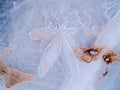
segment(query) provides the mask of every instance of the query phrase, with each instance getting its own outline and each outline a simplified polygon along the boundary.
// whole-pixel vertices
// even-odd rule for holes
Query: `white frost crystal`
[[[119,76],[120,72],[120,56],[119,52],[120,36],[120,0],[0,0],[0,50],[0,54],[3,59],[0,64],[1,76],[2,81],[0,83],[0,90],[7,90],[4,85],[7,80],[6,86],[10,87],[10,90],[119,90],[120,86],[120,80]],[[31,81],[26,83],[21,83],[17,85],[12,86],[9,84],[12,84],[10,80],[18,80],[18,77],[22,77],[19,79],[25,81]],[[4,60],[5,64],[2,64]],[[31,74],[25,74],[29,72]],[[33,80],[33,76],[36,78]],[[9,48],[5,47],[12,46]],[[3,71],[5,67],[5,72]],[[22,82],[21,80],[17,82]],[[19,72],[21,71],[26,73]]]

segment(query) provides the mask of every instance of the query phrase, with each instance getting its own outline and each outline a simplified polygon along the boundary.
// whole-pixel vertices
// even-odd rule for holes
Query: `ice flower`
[[[35,29],[33,30],[29,33],[29,37],[33,40],[37,40],[41,41],[40,46],[41,50],[43,49],[43,45],[45,47],[43,51],[43,53],[40,64],[38,70],[40,76],[42,76],[46,75],[46,74],[52,66],[57,58],[60,56],[62,55],[60,54],[66,54],[62,51],[65,50],[64,44],[65,44],[67,48],[68,46],[71,50],[70,51],[72,52],[72,49],[71,49],[75,43],[74,40],[71,35],[78,31],[78,29],[74,27],[67,27],[65,22],[63,22],[64,24],[59,26],[58,24],[52,31],[51,28],[52,27],[43,28],[39,29]]]

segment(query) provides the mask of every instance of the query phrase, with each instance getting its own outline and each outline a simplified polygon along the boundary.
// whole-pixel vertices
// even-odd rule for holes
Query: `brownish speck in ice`
[[[107,77],[109,67],[111,63],[112,64],[114,62],[115,62],[119,61],[120,63],[120,58],[116,53],[112,51],[108,51],[108,52],[103,54],[103,58],[104,62],[108,65],[107,66],[105,73],[104,72],[101,78],[100,76],[97,80],[97,82],[101,79],[105,77],[106,75]]]
[[[8,68],[7,71],[6,76],[7,74],[8,80],[6,84],[6,87],[9,88],[12,86],[22,82],[31,81],[34,79],[33,75],[24,73],[15,69],[11,68]]]
[[[81,59],[81,56],[82,52],[80,48],[79,47],[75,47],[73,50],[73,51],[75,55],[78,59]]]
[[[116,60],[116,56],[118,56],[112,51],[110,51],[108,52],[103,55],[103,60],[107,63],[105,64],[109,64]]]
[[[103,59],[106,63],[107,65],[111,64],[116,61],[119,61],[119,57],[118,56],[115,52],[111,51],[108,52],[103,55]],[[106,72],[102,75],[105,76],[108,74],[108,66],[106,70]]]
[[[97,78],[98,79],[94,81],[93,85],[96,87],[97,83],[103,78],[106,76],[107,76],[108,72],[108,68],[110,67],[107,66],[105,73],[102,74],[102,76]]]
[[[85,48],[76,48],[75,47],[74,52],[77,58],[81,60],[81,59],[87,63],[89,63],[94,60],[96,60],[98,55],[100,54],[102,49],[98,48],[87,48],[89,49]]]
[[[108,73],[108,68],[107,66],[105,73],[103,73],[103,77],[105,77]]]
[[[2,58],[0,58],[0,80],[1,80],[3,75],[6,74],[7,68],[5,64],[4,63]]]
[[[6,75],[8,80],[7,79],[6,87],[9,88],[12,86],[22,82],[29,81],[33,80],[34,78],[34,76],[33,75],[24,73],[20,71],[6,66],[4,62],[4,59],[1,57],[4,55],[10,53],[10,51],[14,50],[18,47],[15,45],[7,48],[4,48],[4,49],[0,51],[0,57],[1,55],[0,60],[0,80],[2,80],[2,76],[5,75]]]
[[[93,25],[91,28],[91,34],[95,35],[96,37],[100,32],[100,26],[96,25]]]

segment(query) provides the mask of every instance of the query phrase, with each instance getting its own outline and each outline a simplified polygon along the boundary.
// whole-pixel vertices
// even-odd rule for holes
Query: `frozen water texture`
[[[115,47],[119,45],[120,37],[119,39],[120,27],[120,12],[119,10],[113,18],[111,18],[111,20],[105,25],[103,25],[102,30],[100,34],[95,42],[96,46],[98,45],[99,48],[100,46],[103,47],[110,49],[115,49]]]
[[[9,55],[4,56],[5,62],[9,67],[17,69],[33,75],[37,78],[33,81],[25,83],[22,83],[10,88],[12,90],[100,90],[104,88],[104,90],[120,90],[119,81],[119,69],[120,65],[116,63],[110,68],[110,72],[108,76],[102,79],[96,83],[97,78],[104,72],[105,66],[101,58],[96,61],[89,64],[85,63],[81,60],[78,60],[75,56],[73,52],[73,47],[88,47],[92,45],[92,44],[97,38],[101,30],[102,25],[111,22],[114,18],[119,21],[119,17],[115,18],[119,12],[120,3],[119,0],[0,0],[0,20],[1,18],[0,25],[0,50],[13,44],[17,45],[17,49],[8,54]],[[114,43],[117,47],[119,40],[115,36],[115,41],[108,44],[104,41],[102,43],[109,46],[113,49]],[[0,90],[7,90],[4,84],[6,81],[6,77],[0,82]],[[112,35],[112,32],[119,32],[110,30],[113,31],[106,35],[105,40],[111,39],[112,37],[109,38],[109,34]],[[117,28],[115,25],[110,27],[114,28],[113,29]],[[116,34],[113,35],[116,36]]]

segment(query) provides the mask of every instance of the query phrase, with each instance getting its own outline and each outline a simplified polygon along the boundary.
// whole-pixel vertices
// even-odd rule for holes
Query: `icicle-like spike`
[[[57,42],[53,40],[53,41],[50,42],[50,43],[43,54],[43,56],[42,56],[40,64],[38,70],[39,75],[42,76],[46,75],[46,74],[52,66],[57,58],[58,58],[59,54],[59,45],[60,44],[56,43]]]
[[[72,46],[69,42],[70,39],[71,41],[71,38],[67,37],[67,39],[64,39],[64,40],[63,44],[64,42],[63,46],[64,50],[62,52],[62,57],[65,61],[65,65],[67,70],[68,70],[67,76],[65,78],[65,82],[64,80],[63,85],[61,89],[59,90],[72,90],[73,89],[78,90],[79,88],[79,80],[80,72],[79,68],[80,70],[79,64],[77,60],[74,55],[73,51],[72,50]]]

